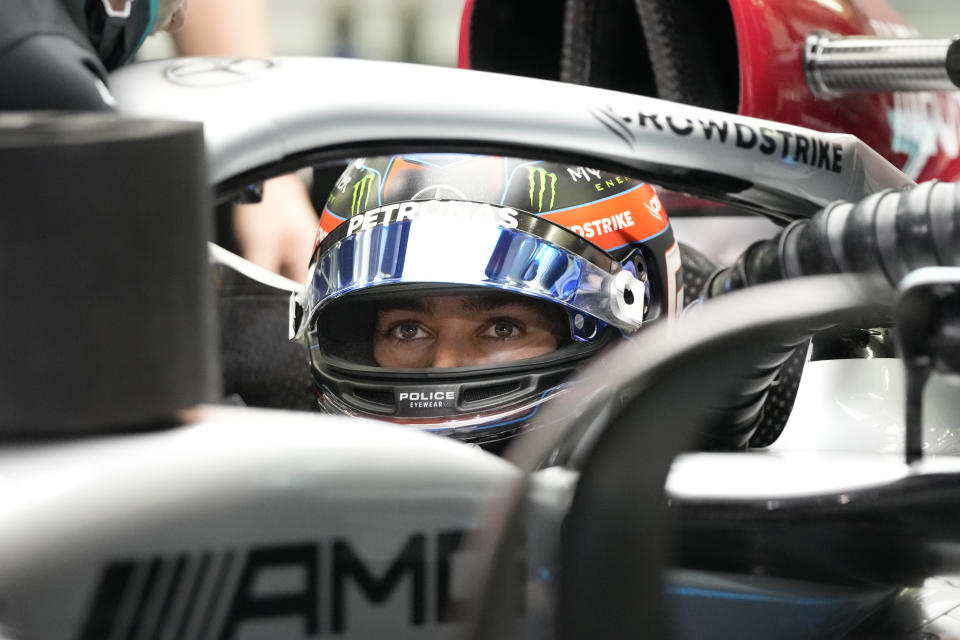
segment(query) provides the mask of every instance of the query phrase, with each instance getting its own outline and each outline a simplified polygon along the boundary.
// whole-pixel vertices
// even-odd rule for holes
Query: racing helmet
[[[585,361],[616,339],[636,332],[645,322],[675,314],[682,305],[681,257],[666,214],[653,187],[632,177],[586,167],[517,158],[458,154],[421,154],[357,159],[351,162],[334,187],[323,210],[305,288],[291,297],[291,337],[306,342],[321,410],[383,419],[482,444],[498,442],[534,425],[539,406],[557,394],[569,392],[568,377]],[[533,328],[516,324],[535,324],[549,335],[538,350],[441,363],[429,356],[439,340],[435,328],[419,326],[421,314],[458,306],[458,318],[483,324],[467,337],[483,336],[483,347],[507,343],[514,335],[531,336]],[[388,347],[416,353],[415,358],[384,358],[384,340]],[[504,306],[521,314],[525,321],[496,316]],[[400,325],[384,326],[384,318],[400,318]],[[402,324],[405,312],[412,313],[415,321]]]

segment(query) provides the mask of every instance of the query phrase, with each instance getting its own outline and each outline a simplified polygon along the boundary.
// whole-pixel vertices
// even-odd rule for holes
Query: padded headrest
[[[261,270],[242,258],[211,244],[211,257],[220,326],[221,354],[224,396],[228,402],[238,400],[246,406],[306,410],[316,407],[314,388],[305,347],[288,339],[289,296],[296,283]]]

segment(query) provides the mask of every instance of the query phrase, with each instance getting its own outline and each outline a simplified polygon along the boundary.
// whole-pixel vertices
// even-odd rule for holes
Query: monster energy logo
[[[351,213],[356,214],[368,208],[371,191],[374,179],[374,174],[369,172],[364,175],[362,179],[355,183],[352,190],[352,194]]]
[[[548,210],[553,209],[555,200],[556,192],[557,175],[542,168],[527,166],[529,177],[529,197],[531,207],[536,206],[538,212],[544,211],[544,199],[549,183],[549,203],[547,207]]]

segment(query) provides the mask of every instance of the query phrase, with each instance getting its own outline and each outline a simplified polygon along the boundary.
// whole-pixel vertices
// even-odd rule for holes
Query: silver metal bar
[[[813,32],[805,38],[804,69],[808,87],[819,97],[828,99],[850,94],[916,91],[954,91],[960,84],[960,38],[885,38],[870,36],[839,36],[822,32]]]

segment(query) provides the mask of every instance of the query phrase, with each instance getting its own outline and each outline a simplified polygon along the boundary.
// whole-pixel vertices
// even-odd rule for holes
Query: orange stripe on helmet
[[[562,225],[589,240],[604,250],[609,250],[631,243],[638,242],[664,231],[668,225],[667,215],[651,185],[643,184],[638,187],[609,198],[578,207],[541,214],[545,218]]]
[[[323,239],[328,234],[336,227],[346,220],[332,214],[328,209],[324,208],[321,214],[313,248],[314,252]]]

